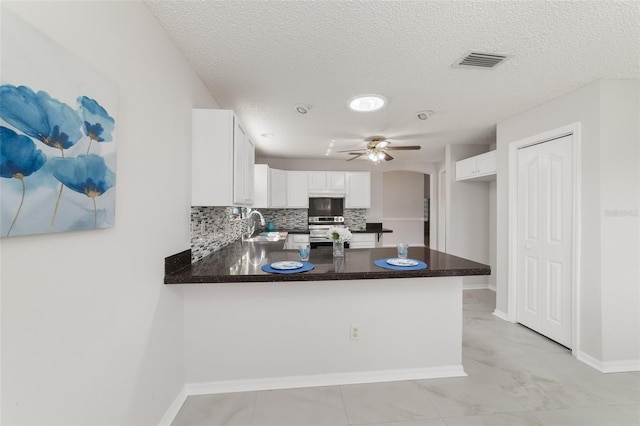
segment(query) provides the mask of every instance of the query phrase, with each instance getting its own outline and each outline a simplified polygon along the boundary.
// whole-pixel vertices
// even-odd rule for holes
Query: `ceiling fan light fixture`
[[[380,95],[371,94],[369,95],[362,95],[357,97],[353,99],[349,102],[349,108],[355,111],[360,112],[371,112],[376,111],[384,107],[387,103],[387,99]]]
[[[431,116],[435,113],[434,112],[430,110],[427,110],[423,111],[419,111],[416,115],[417,118],[421,120],[426,120]]]
[[[305,114],[307,114],[311,107],[309,105],[305,105],[299,104],[301,105],[296,105],[295,108],[296,112],[297,112],[304,115]]]

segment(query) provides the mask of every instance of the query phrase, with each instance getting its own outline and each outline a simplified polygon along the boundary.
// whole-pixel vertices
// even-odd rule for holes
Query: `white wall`
[[[127,425],[157,424],[185,382],[183,343],[183,300],[181,287],[163,285],[163,258],[189,247],[190,165],[191,108],[217,106],[142,2],[1,2],[102,73],[118,86],[119,108],[116,126],[118,142],[116,226],[112,229],[0,239],[1,256],[2,370],[2,424]]]
[[[582,228],[580,249],[581,255],[580,300],[580,351],[605,366],[610,365],[640,365],[640,276],[637,266],[640,257],[638,216],[608,217],[606,211],[639,208],[640,189],[638,175],[640,170],[639,154],[639,81],[597,81],[575,91],[498,124],[497,129],[498,170],[497,191],[498,206],[497,211],[497,310],[507,313],[507,279],[509,271],[507,262],[508,228],[508,145],[518,140],[577,122],[581,123],[581,181],[582,193],[580,219]]]
[[[640,164],[637,160],[640,152],[640,86],[639,82],[605,80],[601,82],[601,145],[600,155],[601,189],[601,202],[603,211],[601,233],[603,338],[603,362],[611,362],[636,359],[640,370],[640,272],[632,266],[640,262]],[[606,213],[613,210],[629,211],[629,215],[619,216],[610,216]],[[624,332],[619,332],[619,328],[626,328]]]
[[[462,313],[460,277],[436,277],[428,278],[384,279],[341,281],[211,284],[185,286],[185,343],[187,383],[203,392],[256,389],[268,382],[269,388],[318,385],[317,379],[329,385],[343,382],[399,380],[401,375],[461,364]],[[351,324],[360,325],[360,340],[350,340],[349,334]],[[355,250],[347,253],[347,258],[360,255],[367,262],[368,253]]]
[[[384,245],[393,246],[400,242],[405,242],[412,246],[419,246],[424,244],[424,177],[423,173],[403,171],[383,172],[383,191],[384,195],[383,210],[383,226],[394,231],[384,235]]]

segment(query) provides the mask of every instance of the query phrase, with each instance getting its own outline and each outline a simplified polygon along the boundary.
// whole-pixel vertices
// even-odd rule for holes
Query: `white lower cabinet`
[[[376,234],[372,233],[353,233],[352,238],[349,244],[349,248],[376,248]]]
[[[288,234],[287,239],[285,245],[285,249],[293,249],[297,250],[302,244],[309,244],[309,234]]]

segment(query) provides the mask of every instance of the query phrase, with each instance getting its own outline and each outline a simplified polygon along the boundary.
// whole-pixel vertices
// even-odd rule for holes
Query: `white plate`
[[[270,265],[273,269],[284,270],[288,270],[301,268],[303,265],[302,263],[294,261],[283,261],[279,262],[275,262]]]
[[[407,267],[410,266],[415,266],[419,264],[419,262],[415,260],[411,259],[392,258],[387,260],[387,263],[396,266],[403,266]]]

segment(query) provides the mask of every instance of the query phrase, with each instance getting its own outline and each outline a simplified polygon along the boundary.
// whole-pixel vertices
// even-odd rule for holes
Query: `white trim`
[[[468,290],[488,289],[490,288],[489,284],[487,283],[463,283],[463,291]]]
[[[177,415],[180,409],[186,400],[189,395],[186,390],[186,386],[183,386],[174,400],[170,405],[161,419],[158,424],[158,426],[170,426],[173,421]]]
[[[442,252],[447,252],[446,245],[446,235],[447,213],[448,202],[446,182],[446,168],[442,168],[438,173],[438,210],[437,215],[438,219],[437,226],[438,232],[437,230],[435,249]],[[443,189],[443,184],[444,186],[444,192]]]
[[[417,221],[424,222],[424,216],[420,217],[405,217],[401,218],[385,217],[383,219],[383,223],[385,220],[402,221]]]
[[[495,309],[493,313],[492,314],[497,317],[505,321],[511,322],[507,314],[502,311]]]
[[[185,385],[187,396],[196,395],[253,391],[328,386],[383,382],[451,377],[461,377],[466,376],[462,365],[448,365],[444,366],[395,370],[390,370],[355,372],[337,373],[312,375],[276,377],[249,379],[230,380],[200,383],[193,383]]]
[[[583,352],[578,352],[576,356],[578,360],[603,373],[610,373],[625,372],[640,371],[640,359],[634,360],[613,361],[607,362],[603,362]]]
[[[497,288],[495,284],[493,284],[489,283],[488,288],[493,291],[496,292],[497,290]]]
[[[569,135],[573,135],[572,148],[574,165],[573,180],[573,213],[572,246],[573,256],[572,285],[572,351],[575,356],[579,352],[580,332],[580,298],[581,242],[581,217],[580,213],[581,201],[581,123],[578,122],[512,142],[508,146],[508,268],[509,272],[507,286],[508,290],[507,317],[510,322],[517,322],[517,261],[516,257],[517,249],[517,153],[519,149]]]

